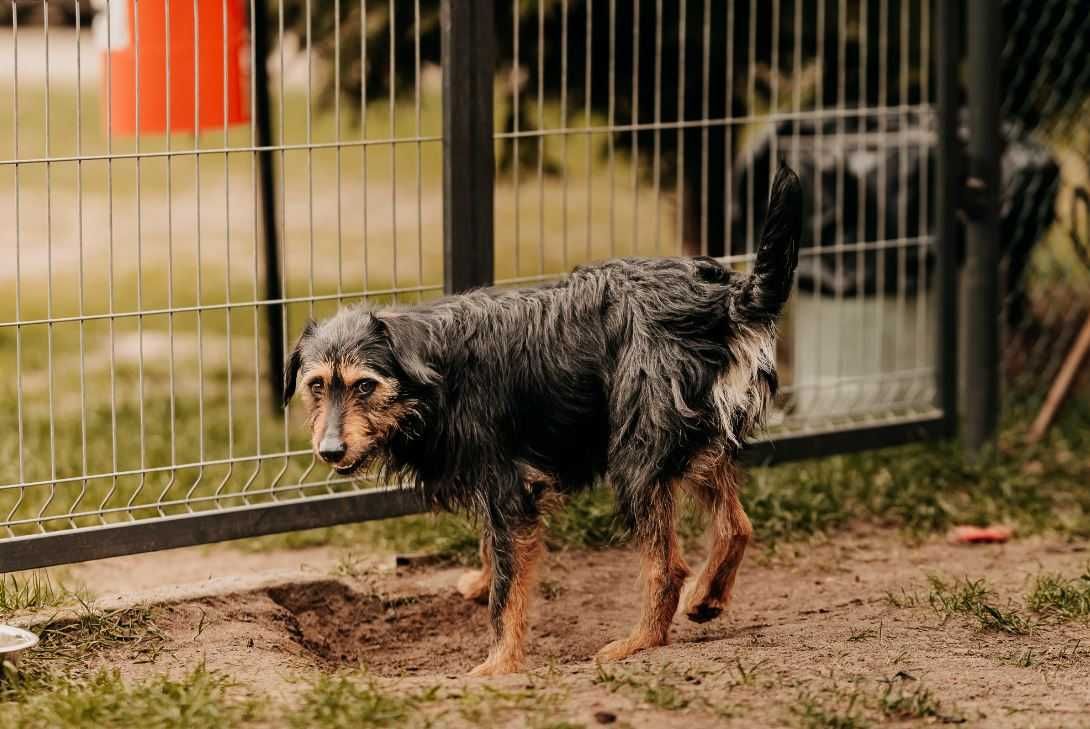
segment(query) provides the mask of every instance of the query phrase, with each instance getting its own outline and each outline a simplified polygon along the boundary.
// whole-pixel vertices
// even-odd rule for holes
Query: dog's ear
[[[300,336],[285,363],[284,372],[284,383],[282,404],[286,407],[294,394],[299,370],[302,364],[302,348],[304,343],[313,333],[317,325],[314,320],[309,318]]]
[[[375,315],[376,325],[385,335],[390,347],[390,351],[403,371],[419,385],[433,385],[440,381],[440,375],[425,361],[428,342],[427,326],[410,315],[399,312],[387,311]]]

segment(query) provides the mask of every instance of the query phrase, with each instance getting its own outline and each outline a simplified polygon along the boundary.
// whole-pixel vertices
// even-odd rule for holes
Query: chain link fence
[[[1029,426],[1045,406],[1067,362],[1074,380],[1065,398],[1053,403],[1082,424],[1090,424],[1090,407],[1087,403],[1088,360],[1077,361],[1079,341],[1090,336],[1087,322],[1090,315],[1090,93],[1090,66],[1084,60],[1090,45],[1090,4],[1081,0],[1036,2],[1004,0],[1005,43],[1002,56],[1004,137],[1002,227],[1002,355],[1006,419],[1020,430]]]

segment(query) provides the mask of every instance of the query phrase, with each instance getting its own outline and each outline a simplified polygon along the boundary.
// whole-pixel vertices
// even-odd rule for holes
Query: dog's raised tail
[[[803,221],[803,196],[801,183],[796,173],[782,161],[773,182],[766,216],[753,270],[740,306],[744,315],[755,321],[772,321],[778,316],[789,297],[797,264]]]

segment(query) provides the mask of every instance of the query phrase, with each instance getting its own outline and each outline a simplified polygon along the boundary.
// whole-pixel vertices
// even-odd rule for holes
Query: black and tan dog
[[[321,324],[308,323],[288,362],[284,397],[292,397],[299,376],[309,409],[314,450],[341,475],[374,465],[419,491],[431,506],[472,511],[483,523],[482,571],[465,576],[459,587],[467,598],[487,597],[496,639],[489,656],[473,673],[487,675],[517,671],[523,663],[528,599],[536,564],[542,554],[541,513],[545,502],[605,479],[614,489],[619,512],[643,551],[643,615],[631,634],[602,648],[599,659],[618,659],[665,642],[689,570],[680,553],[674,523],[678,488],[691,492],[711,513],[710,555],[685,607],[689,619],[700,622],[717,617],[728,604],[736,574],[752,530],[740,501],[735,459],[746,438],[759,424],[778,385],[774,363],[775,321],[788,297],[797,261],[802,215],[802,189],[794,172],[782,165],[772,187],[769,211],[751,275],[737,273],[711,259],[622,259],[580,268],[560,283],[516,291],[480,290],[417,307],[382,310],[347,308]]]

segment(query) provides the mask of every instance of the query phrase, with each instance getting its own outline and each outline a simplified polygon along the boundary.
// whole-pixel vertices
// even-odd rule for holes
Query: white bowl
[[[15,664],[22,653],[38,644],[38,637],[33,633],[22,629],[4,625],[0,625],[0,664],[5,663]]]

